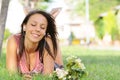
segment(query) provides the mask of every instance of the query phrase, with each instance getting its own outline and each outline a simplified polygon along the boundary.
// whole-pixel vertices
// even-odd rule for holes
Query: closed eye
[[[37,26],[35,24],[31,24],[33,26]]]
[[[45,25],[41,25],[40,27],[41,29],[45,29]]]
[[[41,27],[41,29],[46,29],[43,27]]]

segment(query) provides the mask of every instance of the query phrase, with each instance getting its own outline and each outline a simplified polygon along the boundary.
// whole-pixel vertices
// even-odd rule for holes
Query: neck
[[[25,42],[25,51],[27,51],[27,53],[31,53],[35,52],[36,48],[37,50],[38,44],[39,43],[34,43],[26,39],[25,40],[24,44]]]

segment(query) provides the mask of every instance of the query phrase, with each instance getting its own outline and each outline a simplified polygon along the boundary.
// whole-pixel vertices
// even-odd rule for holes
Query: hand
[[[29,74],[24,74],[23,76],[23,80],[32,80],[32,76]]]

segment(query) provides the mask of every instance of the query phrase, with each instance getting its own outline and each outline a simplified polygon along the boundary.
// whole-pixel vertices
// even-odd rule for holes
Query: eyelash
[[[44,29],[46,28],[43,28],[41,25],[41,29]]]
[[[40,26],[41,29],[46,29],[44,27]],[[35,24],[31,24],[33,26],[37,26]]]
[[[36,26],[37,25],[31,24],[32,26]]]

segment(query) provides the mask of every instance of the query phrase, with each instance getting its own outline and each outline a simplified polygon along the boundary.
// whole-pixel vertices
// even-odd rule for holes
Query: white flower
[[[75,62],[80,63],[81,63],[81,59],[79,58],[75,60]]]
[[[65,77],[68,73],[68,72],[62,69],[57,68],[56,71],[58,78],[61,79]]]
[[[86,69],[86,68],[83,63],[80,63],[78,64],[81,69]]]
[[[73,60],[77,58],[76,56],[71,56],[69,57],[65,60],[69,61]]]
[[[83,63],[82,63],[80,58],[76,58],[78,59],[75,59],[75,63],[79,65],[78,66],[82,69],[85,69],[85,67]]]
[[[71,77],[72,76],[68,76],[69,80]]]
[[[70,57],[69,57],[65,60],[67,60],[66,69],[66,70],[61,69],[57,68],[55,72],[55,76],[56,75],[58,80],[66,80],[73,79],[73,76],[75,80],[78,79],[82,78],[82,75],[85,75],[86,73],[85,69],[86,69],[80,58],[75,57],[77,56],[72,56]],[[77,75],[81,74],[81,76],[79,76]],[[79,71],[76,72],[77,69]],[[76,74],[73,73],[75,72]]]
[[[66,77],[65,77],[61,80],[66,80]]]

